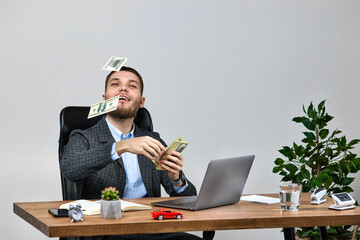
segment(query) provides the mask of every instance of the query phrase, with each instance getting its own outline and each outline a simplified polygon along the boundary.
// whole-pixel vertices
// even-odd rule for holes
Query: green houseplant
[[[356,139],[348,141],[345,136],[340,136],[341,131],[337,129],[331,132],[327,127],[328,123],[334,118],[326,113],[325,100],[319,103],[317,108],[311,103],[306,109],[303,105],[304,116],[296,117],[291,120],[302,125],[307,129],[303,132],[304,136],[301,145],[293,142],[292,146],[284,146],[279,151],[284,157],[278,158],[274,162],[276,166],[273,168],[273,172],[282,176],[282,181],[297,183],[303,184],[303,192],[311,192],[318,188],[323,187],[327,189],[327,194],[330,195],[333,193],[346,192],[350,193],[354,191],[349,185],[354,181],[354,177],[349,176],[353,173],[360,171],[360,159],[351,151],[355,145],[359,143],[360,139]],[[350,239],[352,235],[350,230],[352,226],[332,226],[327,230],[329,239]],[[320,235],[317,228],[301,228],[296,231],[300,238],[315,239],[320,239]],[[356,231],[355,237],[359,236]]]
[[[101,218],[110,219],[118,219],[122,217],[121,210],[121,202],[119,196],[119,191],[114,187],[109,187],[104,189],[101,193],[101,201],[100,216]]]

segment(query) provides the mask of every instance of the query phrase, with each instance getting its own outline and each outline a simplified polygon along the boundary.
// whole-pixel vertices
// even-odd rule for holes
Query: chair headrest
[[[70,133],[75,129],[79,129],[84,130],[91,127],[97,123],[100,119],[104,117],[103,115],[98,116],[90,119],[87,119],[88,114],[91,107],[83,106],[70,106],[64,108],[60,113],[60,130],[59,147],[66,145],[69,139]],[[140,108],[134,121],[137,126],[151,132],[153,131],[153,128],[151,116],[149,112],[146,108]]]

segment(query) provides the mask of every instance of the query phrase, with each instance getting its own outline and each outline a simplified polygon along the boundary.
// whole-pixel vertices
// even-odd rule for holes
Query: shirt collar
[[[135,125],[133,124],[131,132],[129,134],[125,134],[123,133],[112,124],[110,122],[107,117],[105,119],[111,133],[113,137],[116,141],[119,141],[125,139],[134,137],[134,133]]]

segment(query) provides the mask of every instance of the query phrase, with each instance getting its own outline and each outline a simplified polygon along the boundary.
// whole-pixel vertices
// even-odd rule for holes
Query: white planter
[[[118,200],[113,200],[109,201],[105,200],[101,200],[101,206],[100,213],[100,217],[106,219],[117,219],[122,218],[121,206],[121,202],[120,199]]]

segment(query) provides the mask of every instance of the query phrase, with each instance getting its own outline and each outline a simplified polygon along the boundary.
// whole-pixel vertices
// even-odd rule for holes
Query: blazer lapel
[[[143,155],[138,154],[137,156],[140,170],[143,182],[147,191],[148,197],[153,197],[152,190],[152,174],[154,167],[152,161]],[[135,130],[134,133],[135,137],[147,136],[139,127],[135,126]]]
[[[138,161],[141,174],[145,187],[147,191],[148,197],[153,197],[152,192],[152,174],[153,164],[150,160],[143,155],[137,155],[138,157]]]
[[[101,119],[97,125],[98,129],[98,136],[99,142],[104,143],[111,143],[115,142],[115,140],[112,135],[106,122],[105,117]],[[124,164],[122,158],[119,158],[117,161],[120,165],[125,172]]]

